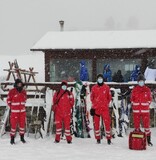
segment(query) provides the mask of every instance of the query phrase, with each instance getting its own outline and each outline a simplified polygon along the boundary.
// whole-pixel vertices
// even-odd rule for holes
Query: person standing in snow
[[[152,146],[151,139],[151,132],[149,126],[150,128],[150,109],[149,107],[152,100],[151,92],[149,88],[146,86],[145,85],[145,79],[143,75],[141,73],[138,77],[138,85],[134,87],[132,91],[131,98],[132,107],[133,115],[134,127],[136,131],[141,131],[140,128],[140,121],[142,118],[143,124],[143,125],[147,138],[148,145]]]
[[[109,109],[109,104],[112,98],[109,86],[105,84],[104,83],[104,79],[102,74],[99,74],[97,77],[97,84],[92,87],[91,92],[91,97],[92,107],[90,111],[91,115],[93,116],[94,130],[95,137],[97,141],[98,144],[101,143],[100,126],[100,118],[101,116],[103,120],[105,125],[105,129],[107,141],[108,144],[111,144],[111,121]]]
[[[86,69],[86,64],[84,60],[83,59],[80,63],[80,80],[83,81],[89,81],[89,77],[87,67]]]
[[[136,65],[134,70],[132,72],[130,78],[131,81],[137,81],[137,79],[139,75],[140,74],[141,74],[140,66],[138,65]]]
[[[108,64],[104,65],[103,76],[105,81],[108,82],[112,82],[112,72],[110,68],[110,66],[111,65]]]
[[[53,104],[54,104],[52,108],[54,112],[55,118],[56,130],[55,143],[59,143],[60,142],[60,138],[62,131],[62,123],[64,123],[65,134],[67,142],[68,143],[72,143],[72,137],[70,131],[70,126],[71,110],[74,104],[74,97],[72,93],[73,92],[68,91],[67,88],[67,83],[66,81],[62,81],[60,90],[54,94],[53,100]]]
[[[146,80],[149,81],[156,81],[156,68],[154,64],[155,60],[153,59],[148,65],[145,71],[144,75]]]
[[[16,79],[15,81],[14,88],[9,91],[7,98],[7,103],[10,108],[11,112],[10,117],[11,130],[10,135],[11,139],[10,143],[13,144],[15,144],[15,138],[16,128],[18,124],[19,126],[19,132],[21,141],[24,143],[26,142],[24,138],[25,129],[26,115],[26,110],[25,105],[27,98],[26,91],[23,89],[24,85],[21,79]]]

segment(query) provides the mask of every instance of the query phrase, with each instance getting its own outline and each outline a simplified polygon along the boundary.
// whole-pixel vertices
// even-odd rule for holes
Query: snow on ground
[[[96,160],[94,159],[101,160],[136,160],[155,160],[156,150],[156,130],[154,127],[152,130],[152,141],[154,145],[153,147],[147,147],[147,150],[140,151],[130,150],[128,148],[128,136],[127,136],[123,138],[118,137],[112,140],[113,144],[108,146],[105,139],[103,139],[101,144],[96,144],[94,137],[90,138],[73,138],[73,143],[71,144],[67,144],[65,140],[61,140],[60,144],[55,144],[54,141],[54,137],[48,137],[44,139],[38,139],[26,137],[27,142],[26,144],[22,144],[19,139],[19,136],[16,137],[16,144],[12,145],[9,143],[10,139],[9,140],[9,135],[5,135],[1,138],[0,139],[0,159],[3,160],[56,160],[54,159],[61,160]],[[92,133],[93,135],[93,130]]]

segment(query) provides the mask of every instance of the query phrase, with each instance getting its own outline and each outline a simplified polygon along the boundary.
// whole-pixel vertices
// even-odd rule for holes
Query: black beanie
[[[100,78],[104,79],[102,74],[98,74],[97,77],[97,79]]]
[[[16,79],[14,84],[14,88],[15,86],[16,88],[18,83],[22,83],[23,86],[23,83],[21,79]]]
[[[68,86],[67,85],[67,81],[62,81],[61,86],[64,85]]]
[[[141,80],[145,81],[145,78],[143,74],[140,74],[137,79],[137,81],[141,81]]]

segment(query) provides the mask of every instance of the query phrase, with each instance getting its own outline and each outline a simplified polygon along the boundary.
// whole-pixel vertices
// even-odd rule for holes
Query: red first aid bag
[[[142,131],[136,132],[138,131],[132,131],[134,132],[130,132],[129,139],[129,149],[136,150],[146,150],[146,144],[147,146],[146,140],[146,136],[145,132],[140,132]]]

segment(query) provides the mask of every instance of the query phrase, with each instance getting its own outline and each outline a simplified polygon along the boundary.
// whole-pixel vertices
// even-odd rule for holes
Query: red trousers
[[[143,127],[147,136],[150,136],[151,132],[149,127],[150,125],[150,113],[133,113],[133,117],[134,127],[136,129],[140,129],[140,122],[142,118],[142,121]]]
[[[106,112],[103,112],[101,115],[103,122],[103,123],[105,127],[106,138],[109,139],[111,139],[111,121],[109,113],[109,110],[106,114]],[[93,120],[94,126],[94,130],[95,138],[97,139],[101,139],[100,128],[100,117],[96,116],[97,115],[94,115]]]
[[[64,123],[65,134],[66,138],[67,141],[71,141],[72,139],[72,137],[70,131],[70,117],[71,119],[70,115],[65,116],[63,117],[62,115],[56,114],[55,117],[56,130],[56,134],[55,139],[56,141],[60,141],[60,137],[62,132],[62,124]]]
[[[26,116],[26,112],[12,113],[12,111],[10,117],[10,121],[11,127],[10,136],[15,136],[17,125],[19,125],[19,133],[20,135],[24,135],[25,131],[25,126]]]

